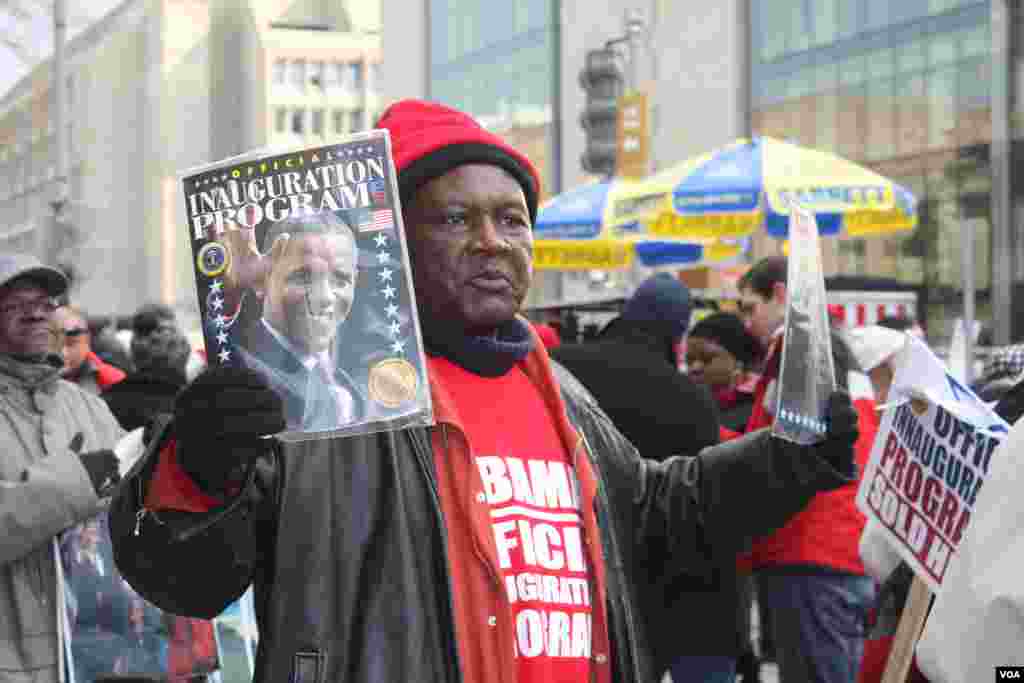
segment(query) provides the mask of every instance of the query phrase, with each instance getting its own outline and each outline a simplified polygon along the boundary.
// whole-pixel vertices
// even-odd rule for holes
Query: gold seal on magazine
[[[230,253],[223,243],[215,241],[205,244],[199,251],[197,257],[197,268],[200,272],[208,277],[216,277],[224,273],[227,268],[230,261]]]
[[[414,399],[416,395],[418,386],[418,377],[414,366],[408,361],[398,358],[393,358],[378,362],[370,368],[368,379],[368,389],[371,399],[377,403],[388,408],[394,408]]]

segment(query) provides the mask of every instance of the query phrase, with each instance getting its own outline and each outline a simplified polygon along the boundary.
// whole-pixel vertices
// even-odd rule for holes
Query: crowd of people
[[[532,275],[532,234],[541,181],[530,159],[463,113],[441,105],[412,100],[392,104],[377,125],[390,130],[436,426],[298,441],[271,438],[293,422],[293,406],[264,374],[242,364],[190,372],[191,348],[171,308],[147,304],[133,315],[129,349],[90,328],[88,316],[69,301],[65,275],[27,255],[0,256],[0,682],[62,682],[71,661],[80,683],[133,674],[176,680],[202,677],[217,664],[209,621],[253,586],[259,631],[255,681],[277,681],[656,682],[667,673],[675,683],[758,681],[761,660],[774,659],[783,683],[880,681],[907,572],[879,566],[862,542],[867,522],[853,502],[893,374],[892,361],[912,320],[852,330],[834,326],[831,341],[837,388],[828,398],[821,442],[804,446],[772,437],[788,296],[786,258],[774,257],[755,263],[740,281],[737,312],[719,311],[692,324],[690,292],[677,278],[662,273],[645,281],[594,341],[561,343],[552,327],[529,325],[521,309]],[[980,390],[1003,395],[1005,410],[1016,411],[1023,361],[1009,353]],[[113,449],[127,432],[144,429],[144,452],[126,473]],[[267,336],[278,339],[274,315],[265,315]],[[750,638],[755,603],[761,640]],[[56,606],[71,601],[66,622]]]

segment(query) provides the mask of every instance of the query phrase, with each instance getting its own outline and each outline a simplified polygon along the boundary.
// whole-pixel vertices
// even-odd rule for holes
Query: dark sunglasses
[[[86,328],[78,327],[64,330],[65,337],[72,338],[78,337],[88,333],[90,331]]]

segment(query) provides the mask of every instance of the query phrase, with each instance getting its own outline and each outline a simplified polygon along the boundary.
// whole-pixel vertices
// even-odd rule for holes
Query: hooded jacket
[[[597,340],[580,344],[563,344],[552,352],[552,356],[582,382],[617,428],[645,457],[662,460],[674,455],[694,455],[703,448],[719,442],[718,412],[711,394],[677,369],[675,345],[684,333],[690,316],[689,291],[677,280],[663,273],[645,280],[625,306],[621,315],[606,326]]]
[[[449,552],[467,552],[459,559],[489,571],[487,548],[468,551],[465,544],[448,545],[448,536],[486,538],[467,516],[447,516],[441,511],[440,486],[472,497],[459,502],[470,507],[480,486],[461,486],[440,463],[468,461],[467,442],[435,377],[430,376],[437,426],[296,443],[275,442],[250,470],[242,491],[228,501],[202,503],[191,481],[165,482],[174,424],[159,432],[117,492],[110,512],[116,563],[135,589],[156,605],[180,614],[212,617],[254,584],[260,635],[256,682],[323,683],[329,681],[366,682],[411,680],[438,683],[505,681],[512,671],[513,644],[504,619],[473,615],[481,625],[470,632],[456,633],[453,594],[468,588],[453,584]],[[611,680],[646,682],[658,679],[643,626],[637,619],[637,588],[650,568],[704,573],[709,539],[724,548],[743,546],[750,537],[776,528],[820,489],[840,485],[846,479],[810,451],[798,461],[779,457],[764,431],[712,449],[695,458],[673,458],[661,463],[643,459],[610,423],[570,389],[560,391],[543,350],[539,344],[520,365],[556,414],[556,421],[575,435],[575,458],[584,459],[593,479],[593,516],[604,564],[610,652],[593,652],[593,664],[610,667]],[[492,668],[486,672],[459,660],[459,639],[474,639]],[[176,510],[146,506],[149,495],[169,485],[182,491]],[[759,515],[736,515],[734,511],[758,497]],[[497,605],[503,598],[504,585],[491,588]]]
[[[185,373],[169,368],[148,368],[130,374],[123,380],[103,392],[101,396],[124,429],[130,431],[140,427],[145,427],[157,414],[171,412],[175,396],[186,384]]]
[[[6,355],[0,355],[0,681],[6,673],[50,669],[56,672],[59,655],[54,537],[64,530],[95,515],[102,508],[87,473],[77,454],[68,449],[77,434],[82,435],[79,453],[114,446],[122,431],[103,401],[75,385],[61,379],[56,365],[20,362]]]

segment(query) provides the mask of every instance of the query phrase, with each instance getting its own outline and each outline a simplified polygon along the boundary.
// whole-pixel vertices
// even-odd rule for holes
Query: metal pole
[[[992,138],[990,155],[992,180],[991,195],[992,316],[994,324],[994,344],[1001,345],[1010,344],[1012,313],[1012,255],[1013,247],[1010,181],[1011,164],[1010,155],[1011,80],[1012,60],[1011,48],[1012,14],[1013,9],[1009,0],[994,0],[991,5],[992,57],[992,101],[991,118]]]
[[[964,219],[962,204],[958,209],[961,227],[962,259],[963,315],[962,323],[965,341],[964,352],[966,357],[964,367],[964,379],[967,384],[973,382],[974,331],[975,309],[975,262],[973,221]],[[958,205],[963,199],[958,197]]]
[[[625,14],[625,35],[627,39],[628,47],[627,82],[627,90],[635,93],[638,89],[637,60],[637,47],[636,42],[639,32],[643,30],[643,24],[638,12],[635,10],[627,10]]]
[[[52,224],[54,230],[62,229],[63,214],[69,197],[66,118],[67,90],[65,73],[66,5],[65,0],[54,0],[54,58],[51,85],[55,149],[54,153],[56,182],[55,193],[52,203],[55,219]],[[48,243],[53,245],[58,243],[60,235],[50,235]],[[57,258],[58,254],[46,254],[49,259]]]
[[[563,144],[563,112],[562,95],[563,41],[561,16],[562,12],[562,0],[552,0],[550,17],[552,41],[551,62],[552,85],[550,93],[552,104],[552,118],[550,138],[550,160],[549,189],[552,196],[560,194],[563,190],[564,183]]]
[[[738,0],[737,7],[739,32],[738,49],[738,67],[740,71],[740,75],[738,79],[737,106],[741,128],[741,137],[752,139],[752,81],[751,19],[752,14],[751,5],[752,0]]]

